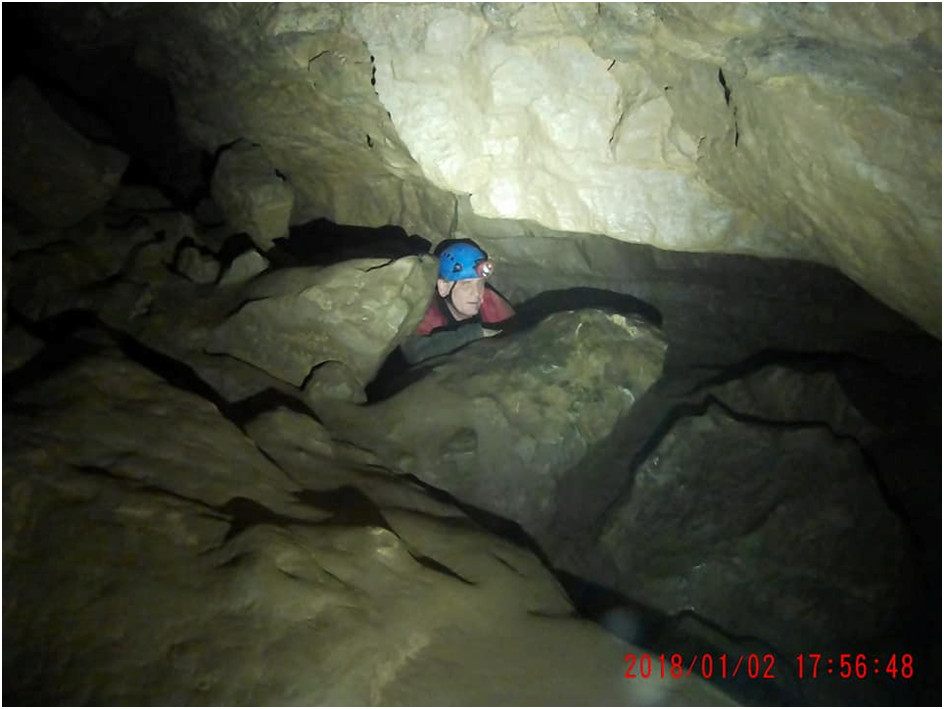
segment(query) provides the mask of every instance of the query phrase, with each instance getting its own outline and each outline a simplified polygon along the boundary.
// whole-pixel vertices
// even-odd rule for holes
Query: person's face
[[[461,320],[471,318],[477,315],[480,311],[485,290],[485,278],[476,278],[456,281],[451,283],[439,278],[438,285],[440,295],[446,299],[447,305],[456,319]]]

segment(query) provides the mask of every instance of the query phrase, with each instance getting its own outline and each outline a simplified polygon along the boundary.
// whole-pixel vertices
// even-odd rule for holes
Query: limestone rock
[[[433,184],[458,194],[471,194],[471,208],[481,216],[530,220],[561,231],[591,231],[672,248],[723,240],[736,217],[733,209],[713,199],[697,176],[696,139],[678,130],[669,102],[645,71],[626,62],[613,70],[613,56],[595,52],[574,28],[556,20],[554,7],[543,5],[510,31],[496,31],[479,7],[416,5],[408,12],[377,4],[355,10],[354,21],[376,56],[377,93],[391,114],[398,133]],[[673,205],[671,209],[652,208],[657,204]]]
[[[301,489],[210,403],[172,386],[132,362],[109,355],[84,360],[32,387],[16,391],[4,422],[4,568],[5,700],[26,704],[459,704],[650,703],[691,705],[729,703],[720,692],[693,678],[625,681],[624,654],[642,652],[575,618],[560,588],[532,553],[484,533],[453,509],[449,519],[425,512],[420,489],[387,476],[386,487],[400,487],[399,504],[383,508],[357,487],[364,474],[331,463],[294,460],[307,473]],[[281,418],[267,434],[271,446]]]
[[[246,295],[251,299],[210,335],[208,351],[227,354],[254,365],[300,388],[314,367],[329,361],[339,361],[351,370],[362,388],[367,384],[396,345],[413,331],[423,316],[433,289],[435,262],[430,258],[408,257],[391,262],[378,259],[366,259],[344,262],[322,269],[295,269],[266,275],[253,282]]]
[[[34,453],[37,474],[63,467],[89,472],[106,471],[113,477],[143,486],[154,485],[208,505],[219,505],[242,494],[266,505],[291,503],[290,481],[261,455],[252,442],[211,403],[174,387],[146,369],[117,355],[105,355],[84,360],[17,395],[17,402],[39,406],[46,412],[42,417],[19,419],[9,427],[9,443],[23,446],[31,434],[49,439],[46,445]],[[159,441],[179,441],[172,454],[149,445]]]
[[[610,564],[615,565],[621,586],[642,602],[671,613],[687,608],[734,634],[764,637],[787,656],[810,646],[833,647],[881,636],[907,606],[914,569],[904,528],[886,504],[858,446],[818,426],[770,425],[740,422],[713,405],[703,415],[680,418],[635,472],[631,482],[600,523],[600,539]]]
[[[295,196],[294,221],[298,224],[325,217],[337,223],[376,226],[399,224],[410,233],[447,235],[455,212],[455,197],[429,184],[402,143],[372,84],[371,51],[344,18],[342,5],[320,4],[299,7],[276,4],[265,8],[205,6],[199,13],[183,6],[155,11],[142,6],[133,12],[109,6],[60,27],[55,16],[47,20],[74,47],[87,51],[104,35],[85,35],[85,30],[95,24],[106,34],[112,29],[133,38],[138,49],[134,57],[149,72],[165,78],[172,84],[181,127],[194,142],[210,153],[241,138],[263,146],[271,162],[290,179]]]
[[[466,502],[515,520],[536,537],[548,526],[558,504],[559,484],[570,468],[613,429],[615,424],[659,377],[666,346],[657,330],[643,321],[591,310],[554,314],[532,330],[507,338],[493,338],[475,343],[443,360],[424,378],[393,397],[365,409],[315,406],[334,430],[350,431],[351,438],[418,477]]]
[[[797,258],[833,266],[929,331],[940,336],[940,6],[931,4],[795,6],[607,3],[583,7],[548,3],[443,5],[363,3],[344,5],[241,7],[194,5],[129,12],[109,7],[58,28],[72,46],[87,47],[117,33],[135,40],[139,62],[171,82],[185,132],[208,152],[242,138],[259,144],[294,186],[296,223],[324,216],[338,223],[369,225],[396,224],[437,239],[454,236],[456,204],[466,199],[479,218],[504,217],[566,233],[580,231],[668,249]]]
[[[366,403],[366,396],[362,384],[350,368],[340,362],[334,361],[326,361],[313,369],[304,386],[305,399],[314,405],[323,398],[336,399],[358,403]]]
[[[9,229],[9,243],[4,238],[4,249],[14,264],[3,286],[8,289],[9,305],[31,319],[40,319],[71,310],[82,309],[108,315],[109,321],[119,326],[146,310],[153,295],[152,288],[170,280],[180,282],[181,278],[170,271],[179,242],[195,235],[192,220],[177,212],[159,212],[143,217],[139,211],[110,206],[108,215],[88,219],[72,227],[61,229],[41,229],[34,232]],[[111,219],[121,216],[121,220],[113,223]]]
[[[4,181],[3,195],[29,212],[43,224],[60,227],[69,226],[102,209],[115,192],[129,159],[126,155],[110,147],[92,143],[59,117],[34,85],[25,78],[18,78],[4,90],[3,109],[3,164],[8,176],[16,177]]]
[[[99,295],[101,286],[120,272],[126,256],[134,246],[134,242],[116,239],[102,223],[97,222],[68,232],[58,231],[53,239],[41,248],[26,250],[16,256],[15,268],[10,271],[9,282],[8,305],[30,318],[39,319],[81,306]],[[135,234],[132,238],[145,238],[143,234]]]
[[[188,245],[181,249],[176,260],[175,266],[178,271],[192,281],[201,284],[214,283],[219,276],[220,264],[212,254],[204,254],[197,246]]]
[[[197,244],[206,247],[194,221],[190,216],[177,211],[163,211],[144,215],[139,211],[133,209],[125,213],[127,221],[113,228],[114,237],[134,242],[135,247],[129,254],[123,269],[124,275],[133,280],[155,285],[170,281],[176,284],[182,279],[174,271],[175,262],[184,245]]]
[[[387,509],[397,508],[449,520],[464,519],[464,515],[454,506],[427,495],[420,485],[390,474],[382,462],[363,449],[358,449],[346,441],[334,438],[312,413],[281,406],[260,414],[247,423],[246,432],[269,457],[304,489],[340,489],[353,483],[378,505]]]
[[[247,424],[246,433],[270,454],[282,448],[307,457],[314,456],[331,457],[333,453],[331,437],[327,430],[312,416],[306,416],[282,407],[262,413]],[[278,455],[275,460],[281,460],[284,455]]]
[[[875,426],[869,423],[850,401],[834,373],[827,370],[809,372],[778,365],[770,365],[735,380],[719,385],[707,392],[736,414],[778,423],[801,422],[822,422],[837,436],[853,438],[865,446],[876,434]]]
[[[270,249],[276,239],[287,237],[294,201],[293,189],[277,173],[262,147],[239,143],[224,151],[220,156],[212,180],[211,189],[213,200],[220,207],[231,227],[236,231],[247,233],[264,252]]]
[[[220,280],[220,286],[234,285],[245,283],[266,270],[269,266],[269,262],[264,256],[254,249],[250,249],[236,257],[227,267]]]
[[[940,79],[928,59],[940,53],[940,7],[910,5],[895,9],[866,5],[810,9],[752,6],[723,8],[678,5],[659,22],[667,31],[642,58],[650,76],[673,89],[665,93],[681,130],[700,137],[698,156],[699,171],[708,187],[771,223],[805,252],[799,256],[832,264],[878,297],[940,337],[940,244],[930,236],[941,232],[940,191]],[[614,35],[636,24],[638,19],[614,5],[607,24]]]

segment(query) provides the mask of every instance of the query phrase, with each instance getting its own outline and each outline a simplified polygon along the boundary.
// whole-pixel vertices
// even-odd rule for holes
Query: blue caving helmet
[[[487,254],[474,245],[460,242],[450,245],[440,254],[439,271],[439,277],[450,282],[468,279],[487,278],[493,270],[493,264],[488,259]]]

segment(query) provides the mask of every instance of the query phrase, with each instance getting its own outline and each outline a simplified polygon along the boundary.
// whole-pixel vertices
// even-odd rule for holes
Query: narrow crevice
[[[493,551],[489,554],[504,566],[520,577],[525,577],[525,575],[518,569],[500,555]]]
[[[465,578],[445,565],[432,558],[408,549],[410,556],[416,561],[424,567],[455,579],[469,586],[476,586],[477,584]]]
[[[612,152],[615,142],[621,125],[624,119],[625,115],[625,109],[620,108],[619,112],[619,116],[612,129],[608,143]]]
[[[325,219],[317,219],[304,224],[292,226],[288,237],[275,240],[275,246],[266,253],[274,267],[326,266],[348,260],[370,258],[385,258],[391,261],[410,255],[428,254],[432,245],[430,241],[417,235],[408,235],[402,227],[391,225],[375,228],[335,224]]]
[[[364,273],[368,273],[385,268],[389,266],[397,260],[392,258],[387,260],[382,263],[375,266],[369,267],[363,270]]]
[[[329,50],[323,50],[312,57],[308,60],[307,69],[310,73],[311,69],[311,64],[329,52]]]
[[[91,475],[109,480],[110,482],[129,486],[140,492],[151,494],[195,506],[201,510],[200,515],[221,521],[227,521],[227,515],[217,507],[201,499],[192,497],[128,476],[116,473],[102,466],[83,464],[70,464],[71,469],[86,475]]]
[[[228,404],[228,419],[243,430],[249,422],[262,414],[282,408],[304,415],[319,423],[323,423],[316,414],[302,401],[297,397],[275,388],[271,387],[264,390]]]
[[[723,70],[719,67],[718,74],[718,80],[723,89],[724,93],[724,99],[726,105],[730,105],[731,92],[726,82]]]
[[[332,514],[331,523],[337,525],[383,528],[395,534],[395,530],[391,527],[374,501],[354,485],[345,485],[338,488],[326,490],[318,490],[306,489],[295,492],[294,496],[300,503],[328,511]]]

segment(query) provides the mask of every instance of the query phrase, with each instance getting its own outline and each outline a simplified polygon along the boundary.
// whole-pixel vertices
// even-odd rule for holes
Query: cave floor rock
[[[257,444],[206,400],[181,390],[112,350],[84,358],[4,400],[4,520],[5,700],[20,703],[141,704],[557,704],[726,704],[725,696],[698,680],[625,681],[623,656],[635,650],[577,617],[561,588],[531,553],[482,531],[457,508],[432,500],[425,491],[374,466],[340,462],[315,442],[299,451],[294,434],[320,430],[311,416],[267,414],[250,427]]]

